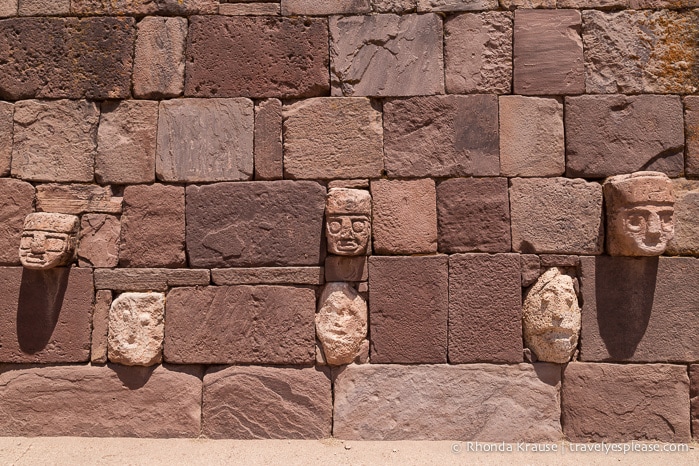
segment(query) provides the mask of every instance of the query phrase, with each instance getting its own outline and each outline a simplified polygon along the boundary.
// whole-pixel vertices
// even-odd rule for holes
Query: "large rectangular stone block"
[[[138,16],[158,14],[171,15],[214,14],[217,12],[218,0],[159,0],[155,1],[151,0],[71,0],[71,13],[79,15],[134,15]]]
[[[0,267],[0,362],[19,363],[63,363],[88,361],[90,356],[91,323],[94,297],[92,271],[88,269],[72,268],[56,268],[48,270],[30,270],[19,267]]]
[[[111,186],[100,186],[93,184],[52,184],[39,184],[36,188],[36,206],[38,212],[52,212],[76,215],[87,213],[121,214],[123,197],[114,196]]]
[[[418,0],[417,8],[418,12],[433,11],[447,12],[454,11],[462,11],[479,10],[496,9],[498,5],[497,0]]]
[[[578,363],[573,362],[564,368],[562,390],[562,422],[565,435],[571,442],[628,442],[634,440],[671,442],[675,443],[688,442],[690,438],[689,383],[686,366],[657,364],[629,365]]]
[[[699,261],[693,258],[649,257],[645,258],[613,257],[603,256],[598,258],[581,257],[581,274],[583,298],[581,351],[580,358],[585,361],[690,362],[699,360],[699,307],[699,289],[696,285],[699,279]]]
[[[277,97],[294,98],[327,95],[329,91],[328,59],[328,32],[326,19],[225,16],[196,16],[191,18],[187,41],[186,60],[185,95],[203,97]]]
[[[170,97],[176,97],[182,94],[184,87],[185,57],[184,51],[188,25],[186,18],[146,17],[138,23],[134,58],[133,77],[133,89],[135,97],[159,99]]]
[[[81,19],[75,18],[44,18],[33,17],[7,19],[0,22],[0,98],[11,100],[34,98],[85,98],[99,100],[128,98],[130,94],[132,61],[135,35],[135,19],[106,17]]]
[[[19,16],[41,16],[64,15],[68,15],[70,10],[70,0],[19,0],[18,11]]]
[[[495,95],[476,95],[472,96],[432,96],[388,101],[384,105],[385,142],[384,146],[386,172],[391,177],[415,177],[492,176],[499,176],[498,125],[498,101]]]
[[[672,186],[675,199],[673,219],[674,227],[674,237],[667,243],[666,253],[669,255],[686,255],[699,256],[699,181],[689,180],[680,178],[672,180]]]
[[[254,152],[254,180],[278,180],[283,178],[283,144],[282,139],[283,127],[282,104],[279,99],[266,99],[258,103],[255,107]]]
[[[274,284],[313,285],[322,285],[324,282],[324,271],[323,267],[264,267],[262,268],[239,268],[213,269],[211,273],[212,284],[219,285]]]
[[[212,287],[176,288],[168,293],[166,303],[164,357],[167,362],[182,364],[271,364],[310,365],[315,361],[315,291],[311,288],[260,285],[256,286],[241,285]]]
[[[187,249],[191,267],[225,267],[311,265],[320,265],[324,239],[322,235],[326,193],[324,187],[314,182],[275,181],[273,182],[223,183],[205,186],[188,186],[186,191],[187,231]]]
[[[313,368],[238,367],[220,368],[214,367],[208,371],[204,378],[202,417],[202,434],[211,438],[258,439],[320,439],[330,437],[332,425],[332,395],[330,377],[321,370]]]
[[[34,196],[35,190],[33,186],[26,182],[9,178],[1,178],[0,183],[0,265],[19,265],[19,248],[25,217],[33,211]]]
[[[522,314],[521,309],[522,299],[520,257],[518,254],[457,254],[449,257],[449,363],[461,363],[487,362],[500,363],[515,363],[522,362],[523,355],[522,336]]]
[[[326,0],[322,1],[312,0],[281,0],[281,7],[282,15],[288,16],[295,15],[345,15],[366,14],[371,12],[371,5],[369,0]]]
[[[182,286],[204,286],[210,284],[210,270],[194,269],[130,268],[117,268],[113,269],[97,268],[94,272],[95,287],[99,290],[128,291],[166,291],[169,287]]]
[[[158,437],[162,438],[183,437],[195,438],[200,434],[202,375],[200,368],[166,367],[85,366],[32,367],[28,366],[2,365],[0,369],[0,397],[3,401],[0,419],[0,433],[4,436],[73,436],[96,437]]]
[[[340,439],[357,440],[472,440],[491,442],[554,442],[562,439],[560,416],[560,398],[561,374],[559,366],[548,364],[493,365],[479,364],[461,366],[439,365],[405,366],[365,365],[350,365],[335,379],[334,418],[333,435]]]
[[[119,218],[115,216],[103,214],[86,214],[82,216],[81,221],[77,253],[78,261],[80,267],[117,267],[119,258],[118,258],[121,224]]]

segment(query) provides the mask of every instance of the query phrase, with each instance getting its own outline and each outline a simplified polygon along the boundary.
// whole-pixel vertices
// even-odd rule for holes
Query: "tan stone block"
[[[283,178],[282,110],[282,102],[277,99],[267,99],[258,103],[255,108],[254,151],[254,180],[275,180]]]
[[[371,12],[370,0],[327,0],[320,2],[316,0],[281,0],[281,4],[282,14],[286,16],[297,15],[353,15],[366,14]]]
[[[217,12],[218,0],[159,0],[155,2],[151,0],[71,0],[71,13],[81,15],[135,15],[137,16],[158,14],[171,15],[214,14]]]
[[[122,198],[113,196],[111,186],[99,186],[91,184],[39,184],[36,189],[37,211],[54,212],[77,215],[89,213],[122,214]]]
[[[107,361],[108,337],[109,313],[112,301],[112,292],[108,290],[96,290],[94,310],[92,318],[92,332],[90,360],[94,364],[105,364]]]
[[[224,3],[219,6],[219,14],[233,16],[252,16],[259,15],[263,16],[270,15],[280,15],[281,13],[280,3],[230,3],[228,4]]]
[[[0,265],[20,265],[18,250],[20,245],[25,217],[32,212],[34,196],[34,187],[26,182],[9,178],[1,178],[0,183]]]
[[[16,16],[18,13],[18,0],[2,0],[0,3],[0,17],[7,17]]]
[[[579,267],[580,256],[574,255],[546,254],[542,254],[538,257],[540,258],[541,267],[545,268],[552,267],[571,267],[575,268]]]
[[[444,12],[455,11],[486,10],[491,9],[495,9],[499,6],[497,0],[418,0],[417,8],[417,12],[436,11]]]
[[[614,9],[629,8],[629,0],[557,0],[557,4],[559,8],[584,9],[594,8],[595,9]]]
[[[10,174],[12,152],[13,140],[13,120],[14,106],[10,103],[4,102],[0,102],[0,176],[4,177]]]
[[[112,301],[109,313],[108,348],[108,357],[111,362],[131,366],[150,366],[161,363],[164,332],[165,295],[161,293],[141,293],[127,292],[120,295]]]
[[[185,58],[184,54],[188,23],[186,18],[177,18],[155,17],[151,16],[143,19],[137,25],[137,34],[134,59],[133,76],[133,91],[135,97],[158,99],[182,95],[184,88]]]
[[[368,324],[368,313],[366,300],[350,285],[345,282],[333,282],[325,285],[318,301],[318,310],[315,315],[316,336],[321,345],[325,361],[330,365],[344,365],[352,363],[360,353],[362,344],[367,336]]]
[[[181,286],[202,286],[210,284],[210,275],[208,270],[194,269],[157,269],[149,268],[135,269],[121,268],[119,269],[95,269],[94,272],[96,289],[101,290],[128,291],[166,291],[168,287]]]
[[[674,237],[668,242],[666,250],[667,254],[672,255],[688,255],[699,256],[699,181],[693,181],[682,179],[673,179],[672,182],[673,191],[676,198],[674,206],[674,213],[673,217],[674,227]]]
[[[281,284],[310,285],[320,285],[324,283],[324,271],[322,267],[263,267],[261,268],[238,268],[216,269],[211,269],[211,276],[212,282],[216,285]]]
[[[372,10],[378,13],[394,13],[401,14],[413,12],[416,10],[417,4],[417,0],[371,0]]]
[[[70,11],[70,0],[19,0],[18,7],[18,16],[41,16],[64,15],[68,15]]]
[[[103,214],[87,214],[82,216],[80,231],[80,236],[77,254],[79,267],[116,267],[118,263],[119,242],[121,226],[120,220],[115,216]]]

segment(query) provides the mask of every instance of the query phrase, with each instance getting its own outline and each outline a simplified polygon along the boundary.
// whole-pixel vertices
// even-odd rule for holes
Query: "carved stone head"
[[[540,361],[559,363],[565,363],[569,361],[577,346],[581,325],[581,313],[576,294],[572,277],[566,274],[559,268],[555,267],[547,270],[527,292],[523,306],[523,330],[525,345],[532,350]]]
[[[80,222],[78,216],[56,213],[31,213],[25,218],[19,251],[20,261],[25,268],[32,269],[49,269],[54,267],[67,265],[74,259]]]
[[[368,315],[366,301],[348,283],[340,282],[327,283],[321,295],[315,319],[317,337],[321,345],[327,363],[331,365],[351,364],[359,352],[367,334],[368,324]]]
[[[338,255],[351,256],[366,255],[371,235],[371,195],[365,190],[342,188],[331,188],[328,194],[326,204],[326,234],[329,253]]]
[[[609,255],[620,256],[655,256],[663,254],[668,242],[674,237],[674,226],[673,217],[675,200],[670,179],[663,173],[648,171],[610,177],[604,182],[604,193],[607,215],[607,247]]]

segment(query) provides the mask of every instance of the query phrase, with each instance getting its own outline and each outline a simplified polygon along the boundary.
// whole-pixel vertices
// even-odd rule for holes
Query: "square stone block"
[[[0,265],[20,265],[19,249],[25,217],[33,211],[35,189],[30,183],[10,178],[0,178]]]
[[[99,214],[86,214],[81,217],[80,236],[77,254],[80,267],[117,267],[119,258],[119,244],[121,225],[119,218],[113,215]]]

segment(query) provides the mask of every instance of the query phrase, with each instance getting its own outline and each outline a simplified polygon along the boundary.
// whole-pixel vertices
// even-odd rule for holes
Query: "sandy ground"
[[[260,440],[251,441],[195,439],[76,438],[70,437],[41,438],[26,438],[0,437],[0,465],[57,465],[61,464],[110,465],[170,465],[177,464],[198,465],[231,464],[338,465],[442,465],[455,464],[562,465],[566,464],[611,465],[699,465],[699,444],[689,444],[686,452],[580,452],[581,445],[558,444],[556,452],[532,452],[533,446],[511,444],[513,452],[468,451],[477,448],[473,443],[441,441],[389,441],[375,442],[343,441],[332,439],[316,441]],[[630,448],[675,448],[662,444],[626,444]],[[531,451],[517,451],[526,447]]]

